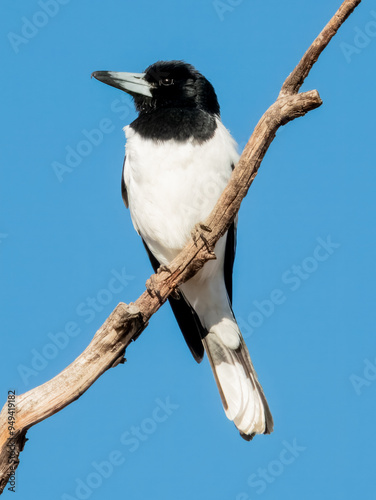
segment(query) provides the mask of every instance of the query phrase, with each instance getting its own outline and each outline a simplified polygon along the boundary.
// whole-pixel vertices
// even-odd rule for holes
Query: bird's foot
[[[197,246],[197,243],[200,238],[203,240],[206,245],[208,245],[208,242],[206,238],[203,233],[203,231],[208,232],[212,232],[212,229],[208,226],[202,223],[197,223],[191,232],[191,236],[196,246]]]
[[[197,242],[198,242],[200,238],[204,243],[207,251],[209,255],[213,259],[217,258],[216,257],[210,246],[210,245],[204,233],[205,232],[209,233],[213,230],[208,226],[202,223],[197,223],[191,232],[191,236],[195,245],[197,246]]]
[[[162,272],[167,272],[170,274],[172,274],[172,272],[169,267],[165,265],[161,265],[158,269],[156,274],[160,274]],[[173,290],[170,294],[171,297],[177,300],[179,300],[181,297],[178,291],[179,290]]]
[[[168,266],[164,265],[161,265],[157,270],[157,274],[160,274],[162,272],[168,272],[169,274],[173,274],[172,273]]]
[[[170,294],[170,297],[176,300],[180,300],[181,298],[181,296],[178,290],[177,289],[173,290]]]
[[[156,297],[161,301],[162,299],[156,283],[156,277],[154,273],[146,282],[146,288],[149,294],[152,298]]]

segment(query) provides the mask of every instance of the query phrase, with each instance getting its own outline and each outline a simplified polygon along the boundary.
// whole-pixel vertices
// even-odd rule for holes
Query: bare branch
[[[235,217],[245,196],[256,175],[261,162],[279,127],[300,116],[320,106],[322,102],[316,90],[298,94],[298,91],[318,57],[342,24],[360,2],[362,0],[345,0],[335,15],[316,39],[284,83],[277,101],[269,107],[259,121],[245,148],[228,184],[210,215],[203,225],[196,227],[197,238],[195,243],[192,239],[169,266],[171,272],[162,271],[153,276],[153,284],[157,294],[152,296],[147,290],[131,305],[120,303],[97,332],[89,345],[79,357],[58,375],[44,384],[16,397],[16,414],[14,426],[15,430],[14,435],[10,436],[7,422],[8,414],[8,406],[4,406],[0,414],[0,495],[5,487],[12,472],[18,466],[20,453],[26,441],[26,432],[32,426],[54,414],[77,399],[108,369],[122,362],[125,350],[132,340],[135,340],[146,327],[150,318],[161,306],[176,288],[195,274],[206,262],[214,257],[214,247],[219,238],[227,231]],[[205,238],[200,237],[204,231]]]
[[[312,67],[318,59],[320,55],[329,43],[340,27],[344,22],[361,2],[361,0],[345,0],[336,13],[325,27],[313,42],[291,74],[286,79],[281,89],[280,96],[289,95],[297,93],[303,84],[305,79],[308,75]]]

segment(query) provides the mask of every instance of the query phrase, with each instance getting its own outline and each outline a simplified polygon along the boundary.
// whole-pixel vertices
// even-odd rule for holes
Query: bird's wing
[[[128,195],[127,190],[124,179],[124,172],[126,159],[126,155],[124,158],[122,173],[121,188],[122,196],[124,203],[127,209],[129,206],[128,199]]]
[[[230,304],[232,307],[232,282],[233,268],[235,256],[236,249],[237,235],[237,225],[238,215],[235,219],[231,225],[228,231],[227,235],[225,252],[224,267],[224,274],[225,284]],[[234,170],[236,164],[232,164],[230,169]]]
[[[201,339],[205,337],[207,333],[206,329],[202,325],[196,313],[180,292],[177,292],[180,297],[177,299],[170,296],[168,299],[173,312],[189,348],[193,356],[198,363],[203,359],[204,349]],[[228,231],[227,235],[224,264],[224,276],[227,293],[231,304],[232,300],[232,275],[236,245],[236,223],[233,222]],[[154,270],[156,273],[160,264],[148,247],[143,239],[142,240]]]
[[[233,269],[236,247],[237,225],[237,218],[231,225],[228,231],[227,235],[225,252],[224,267],[224,276],[226,288],[230,303],[232,306],[232,279]]]
[[[199,363],[202,361],[204,353],[204,348],[201,339],[205,336],[207,332],[202,326],[200,321],[197,315],[191,306],[187,302],[181,293],[178,291],[179,298],[177,299],[170,296],[168,299],[173,312],[187,344],[195,360]],[[149,249],[144,240],[142,239],[144,245],[147,252],[155,273],[160,266],[161,265]]]

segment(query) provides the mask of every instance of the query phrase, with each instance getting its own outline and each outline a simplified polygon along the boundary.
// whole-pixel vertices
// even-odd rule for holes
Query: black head
[[[143,74],[127,73],[119,73],[103,71],[93,73],[92,76],[103,82],[125,91],[133,96],[136,108],[140,114],[153,112],[155,110],[170,108],[189,109],[197,109],[219,116],[220,110],[216,94],[213,87],[209,81],[191,65],[181,61],[160,61],[150,65]]]
[[[204,76],[191,65],[181,61],[160,61],[150,66],[146,69],[144,79],[148,82],[151,87],[152,99],[142,99],[142,96],[136,96],[134,100],[138,111],[147,111],[148,109],[172,107],[179,108],[193,108],[200,109],[219,116],[220,110],[216,94],[212,85]]]

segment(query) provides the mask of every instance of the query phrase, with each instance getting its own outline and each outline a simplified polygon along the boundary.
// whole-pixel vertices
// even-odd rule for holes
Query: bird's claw
[[[155,281],[157,276],[153,275],[146,281],[146,288],[149,294],[152,298],[157,297],[161,302],[161,296],[156,283]]]
[[[203,235],[203,231],[208,232],[212,232],[212,229],[208,226],[200,222],[195,225],[191,233],[192,238],[195,244],[196,245],[199,238],[203,239],[203,241],[207,243],[206,239]]]
[[[213,255],[213,259],[215,256],[204,233],[204,232],[208,232],[208,233],[212,232],[212,229],[208,226],[202,223],[197,223],[191,233],[192,238],[195,245],[197,246],[197,243],[200,238],[204,243],[206,248],[209,255]]]
[[[172,273],[168,266],[164,265],[161,265],[157,270],[157,274],[160,274],[162,272],[168,272],[169,274],[173,274]]]
[[[170,293],[170,297],[176,300],[180,300],[181,296],[178,290],[176,290],[178,289],[174,290]]]
[[[169,267],[165,265],[161,265],[157,270],[157,274],[159,274],[163,272],[167,272],[170,274],[172,274],[172,272]],[[174,290],[170,293],[170,297],[174,299],[178,300],[180,299],[180,295],[178,291],[179,290]]]
[[[211,231],[212,233],[212,231],[211,227],[206,225],[202,223],[199,223],[198,226],[203,230],[210,233]]]

